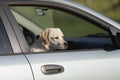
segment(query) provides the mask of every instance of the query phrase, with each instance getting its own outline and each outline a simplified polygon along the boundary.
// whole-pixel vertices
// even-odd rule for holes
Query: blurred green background
[[[120,0],[72,0],[78,2],[84,5],[97,11],[98,12],[99,12],[108,17],[120,23]]]

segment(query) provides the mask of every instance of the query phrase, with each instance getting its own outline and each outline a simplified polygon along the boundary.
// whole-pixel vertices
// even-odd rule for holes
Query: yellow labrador
[[[31,47],[31,51],[34,52],[42,52],[51,51],[58,50],[62,50],[66,49],[68,45],[67,46],[67,42],[64,40],[64,36],[62,32],[59,28],[48,28],[44,30],[43,30],[40,35],[40,38],[36,41],[35,42]]]

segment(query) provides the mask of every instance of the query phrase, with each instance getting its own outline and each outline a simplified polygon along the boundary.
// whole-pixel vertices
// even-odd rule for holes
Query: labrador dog
[[[34,52],[44,52],[49,51],[62,50],[66,49],[68,46],[67,41],[64,40],[64,35],[60,29],[58,28],[46,28],[46,29],[42,31],[37,41],[35,41],[35,43],[31,45],[31,51]]]

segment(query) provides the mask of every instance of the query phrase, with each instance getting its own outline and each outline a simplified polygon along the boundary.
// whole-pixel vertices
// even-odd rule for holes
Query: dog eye
[[[55,39],[58,39],[58,37],[55,37]]]

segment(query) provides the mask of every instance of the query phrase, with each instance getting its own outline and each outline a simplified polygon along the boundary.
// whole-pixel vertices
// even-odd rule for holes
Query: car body
[[[120,80],[120,75],[119,77],[120,71],[120,24],[94,11],[84,6],[69,0],[0,0],[0,19],[1,17],[0,26],[1,38],[0,43],[1,47],[0,48],[0,79],[3,80],[9,80],[7,79],[14,80]],[[65,12],[69,13],[72,15],[77,17],[77,18],[81,17],[92,24],[94,24],[101,27],[101,29],[105,30],[111,35],[107,36],[103,34],[89,35],[85,37],[65,37],[65,38],[68,42],[69,46],[68,50],[63,51],[47,52],[37,52],[39,53],[30,52],[29,45],[26,40],[26,36],[29,32],[33,37],[34,32],[36,37],[43,28],[37,28],[39,27],[32,22],[31,22],[33,19],[30,21],[29,17],[24,16],[20,15],[22,11],[18,12],[16,11],[22,9],[20,8],[15,8],[22,6],[23,6],[22,8],[23,9],[27,8],[25,6],[34,6],[38,8],[37,6],[40,6],[45,7],[40,9],[40,13],[44,18],[44,14],[43,14],[44,10],[49,13],[51,13],[48,8],[52,9],[56,9]],[[22,33],[19,27],[19,25],[23,26],[22,31],[28,29],[28,30]],[[50,21],[50,25],[43,24],[43,25],[50,26],[52,22],[51,18],[48,22],[49,23]],[[54,18],[56,20],[60,19],[63,15],[58,18]],[[75,21],[71,19],[71,23]],[[64,32],[67,32],[68,27]],[[43,19],[42,18],[41,22],[45,20]],[[71,30],[76,28],[72,27]],[[87,26],[92,29],[93,31],[92,27]],[[83,32],[87,32],[86,30]],[[32,38],[34,41],[34,37]],[[43,10],[43,11],[42,13],[41,10]],[[46,18],[45,21],[47,22]],[[71,34],[70,32],[68,35]],[[78,32],[80,32],[79,29]],[[26,11],[27,12],[30,10]],[[38,13],[39,15],[39,10]]]

